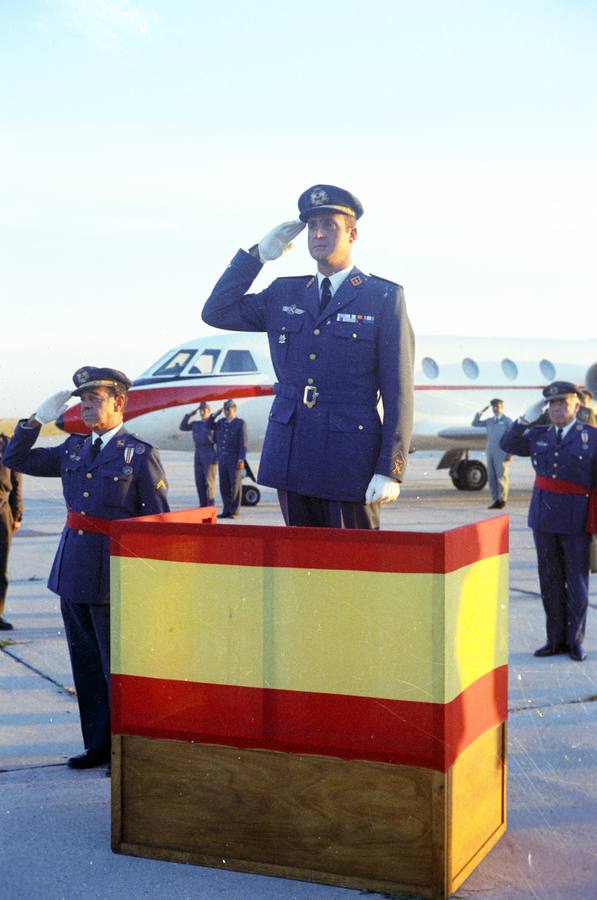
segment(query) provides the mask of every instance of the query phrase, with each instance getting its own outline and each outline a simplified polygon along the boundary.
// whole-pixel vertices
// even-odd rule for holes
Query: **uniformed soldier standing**
[[[471,426],[485,428],[487,433],[486,456],[488,467],[488,477],[492,503],[488,508],[493,509],[501,509],[505,507],[508,497],[508,465],[511,458],[500,448],[500,439],[512,423],[511,419],[503,413],[504,404],[502,399],[494,398],[490,402],[493,415],[485,418],[481,418],[484,412],[488,410],[489,406],[476,413]]]
[[[213,506],[215,502],[217,465],[217,458],[215,446],[215,420],[222,410],[218,410],[212,415],[210,404],[201,401],[197,409],[184,416],[179,427],[181,431],[191,431],[195,445],[194,464],[195,481],[199,499],[199,506]],[[200,420],[190,421],[199,411]]]
[[[582,661],[587,657],[583,647],[588,606],[590,534],[586,530],[596,527],[595,507],[597,503],[597,430],[577,420],[581,397],[579,387],[569,382],[558,381],[547,386],[542,392],[549,405],[550,425],[529,425],[529,413],[517,420],[500,440],[504,452],[530,457],[536,474],[527,523],[532,528],[537,552],[540,587],[546,616],[547,643],[535,651],[535,656],[544,657],[567,652],[574,661]]]
[[[8,561],[13,533],[20,528],[22,516],[22,480],[20,474],[6,466],[3,459],[4,449],[8,440],[6,435],[0,433],[0,630],[12,630],[14,626],[3,617],[8,586]]]
[[[219,420],[216,424],[215,436],[217,449],[220,489],[223,505],[223,512],[217,518],[238,518],[242,492],[242,480],[246,456],[247,440],[247,430],[245,421],[237,416],[237,405],[232,399],[224,401],[224,419]]]
[[[334,185],[315,185],[299,197],[299,220],[281,224],[247,252],[240,249],[218,282],[203,309],[203,321],[219,328],[267,333],[277,381],[257,481],[276,488],[286,524],[340,527],[379,528],[379,504],[397,499],[407,460],[412,427],[414,341],[400,285],[364,273],[352,266],[352,251],[363,206],[353,194]],[[280,257],[306,224],[310,254],[317,263],[317,275],[278,279],[259,294],[246,293],[265,262]],[[383,402],[383,424],[377,410],[380,395]]]
[[[119,370],[87,366],[78,370],[73,377],[76,388],[71,394],[81,398],[81,419],[92,432],[90,436],[73,435],[57,447],[32,449],[42,424],[52,421],[65,410],[71,391],[60,391],[44,402],[30,418],[19,423],[5,451],[5,459],[10,467],[30,475],[61,478],[67,509],[67,518],[49,578],[48,587],[59,595],[79,707],[85,752],[68,760],[68,766],[77,769],[90,768],[108,762],[110,757],[110,716],[109,693],[110,657],[110,597],[109,521],[168,511],[166,478],[156,448],[128,433],[122,424],[130,380]]]

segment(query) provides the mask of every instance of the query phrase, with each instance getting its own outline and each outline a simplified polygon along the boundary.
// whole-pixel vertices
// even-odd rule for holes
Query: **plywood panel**
[[[425,769],[262,751],[254,751],[123,736],[121,772],[122,844],[161,852],[196,855],[209,865],[240,867],[250,871],[276,870],[280,874],[345,884],[430,885],[433,860],[431,822],[432,779],[439,776]]]

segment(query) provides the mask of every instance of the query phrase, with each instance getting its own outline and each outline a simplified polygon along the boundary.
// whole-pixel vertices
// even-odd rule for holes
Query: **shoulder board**
[[[401,288],[401,285],[395,282],[385,278],[372,274],[370,274],[369,277],[378,281],[385,283],[390,284],[395,287]]]

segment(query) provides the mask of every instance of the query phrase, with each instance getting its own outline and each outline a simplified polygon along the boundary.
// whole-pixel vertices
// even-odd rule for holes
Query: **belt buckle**
[[[316,404],[318,394],[316,386],[312,385],[308,385],[304,387],[303,400],[304,405],[308,408],[313,408]]]

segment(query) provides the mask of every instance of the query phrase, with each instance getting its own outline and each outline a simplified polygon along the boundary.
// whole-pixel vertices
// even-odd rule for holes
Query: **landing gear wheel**
[[[243,485],[242,490],[241,505],[251,507],[255,506],[259,503],[261,496],[259,489],[254,485]]]
[[[459,490],[475,491],[479,491],[483,489],[487,482],[487,471],[485,465],[478,460],[462,460],[456,468],[455,472],[450,473],[454,484]]]

